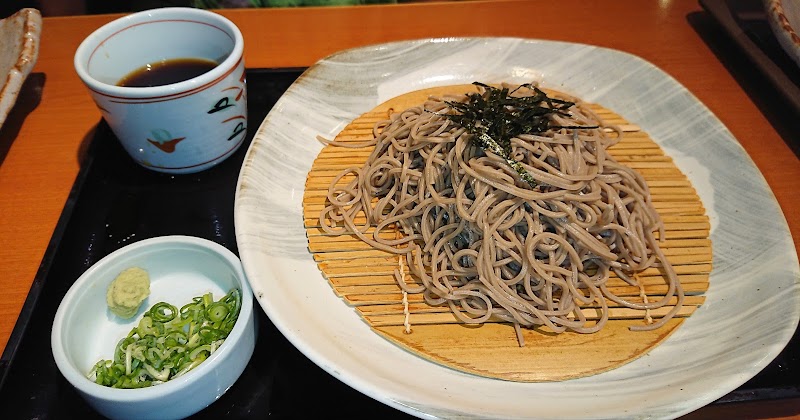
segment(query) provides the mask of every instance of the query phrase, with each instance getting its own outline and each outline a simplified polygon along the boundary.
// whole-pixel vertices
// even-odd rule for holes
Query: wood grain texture
[[[433,2],[429,3],[366,7],[228,10],[219,11],[234,21],[245,36],[245,61],[250,68],[307,66],[338,50],[375,43],[421,37],[472,36],[515,36],[580,42],[622,50],[646,58],[680,81],[717,115],[743,145],[763,173],[783,208],[796,243],[800,237],[800,212],[791,211],[800,205],[800,196],[794,193],[794,180],[800,178],[800,164],[795,156],[741,88],[686,21],[686,16],[701,11],[696,1],[646,2],[635,0],[607,0],[588,3],[578,0],[550,3],[511,0],[506,1]],[[0,259],[0,283],[6,297],[0,304],[0,348],[4,348],[34,278],[80,165],[80,154],[101,116],[74,71],[72,61],[74,52],[81,41],[95,29],[121,15],[44,17],[40,55],[33,72],[46,76],[40,103],[24,120],[17,133],[3,140],[3,147],[7,152],[0,167]],[[439,25],[442,16],[447,16],[464,25]],[[539,16],[536,26],[525,23],[532,14]],[[386,20],[405,21],[408,25],[385,25]],[[563,19],[563,10],[570,10],[570,19]]]
[[[522,329],[520,341],[512,325],[492,319],[481,325],[465,325],[445,306],[433,307],[424,302],[420,294],[404,294],[397,284],[393,272],[406,263],[405,257],[374,249],[354,235],[330,235],[320,228],[320,213],[328,205],[327,194],[330,184],[348,168],[363,166],[374,147],[344,148],[329,144],[319,152],[307,176],[303,199],[304,224],[314,259],[335,293],[347,304],[356,308],[363,320],[385,338],[424,358],[457,370],[482,376],[512,381],[531,382],[558,381],[588,376],[607,371],[641,357],[671,334],[704,300],[712,267],[712,245],[709,238],[710,224],[702,203],[691,183],[659,146],[637,127],[611,111],[596,104],[588,105],[607,124],[617,124],[625,128],[622,140],[608,149],[609,154],[636,170],[652,185],[652,201],[664,218],[666,240],[662,245],[687,296],[675,318],[659,329],[639,332],[631,331],[629,327],[643,324],[646,317],[661,318],[677,303],[676,297],[665,307],[644,312],[627,308],[609,301],[609,322],[602,330],[592,334],[567,333],[554,334],[547,328]],[[388,100],[350,123],[334,138],[338,142],[357,145],[374,138],[373,125],[396,112],[422,104],[430,97],[441,97],[476,91],[472,85],[454,85],[413,91]],[[662,270],[651,268],[637,274],[640,287],[632,286],[612,274],[607,284],[611,292],[628,300],[641,302],[643,292],[650,301],[661,299],[667,291],[667,281]],[[581,309],[588,320],[599,319],[599,305],[589,305]],[[423,284],[415,277],[407,274],[405,281],[414,287]],[[345,185],[353,176],[341,177],[338,185]],[[366,221],[363,216],[354,220],[360,226]]]
[[[539,2],[524,0],[430,2],[422,4],[352,7],[240,10],[221,11],[241,28],[245,38],[245,57],[248,68],[307,66],[338,50],[375,43],[425,37],[469,36],[511,36],[563,40],[614,48],[643,57],[674,77],[713,112],[735,136],[763,174],[781,206],[797,246],[800,242],[800,195],[796,194],[796,180],[800,178],[800,161],[690,23],[688,17],[702,15],[701,7],[696,0],[653,1],[621,0]],[[0,347],[4,349],[30,288],[80,166],[80,153],[101,116],[72,68],[73,53],[84,36],[119,15],[44,18],[40,56],[33,72],[46,78],[38,106],[26,116],[16,132],[4,127],[0,142],[3,160],[0,169],[0,276],[3,298],[0,302]],[[690,418],[800,418],[800,401],[793,399],[707,407],[692,414]],[[699,19],[700,30],[712,33],[719,32],[712,21]],[[447,16],[458,24],[441,25],[442,16]],[[537,16],[537,25],[529,24],[530,16]],[[385,23],[403,21],[403,26]],[[565,10],[569,10],[569,19],[564,19]]]
[[[529,382],[559,381],[598,374],[638,358],[667,338],[684,320],[680,318],[674,318],[661,329],[633,334],[628,328],[638,321],[619,321],[610,323],[597,333],[589,335],[564,333],[554,337],[537,331],[523,330],[526,346],[521,348],[508,325],[487,323],[479,326],[453,325],[416,325],[411,334],[406,334],[402,326],[386,326],[374,327],[379,334],[418,355],[434,362],[477,375],[510,381]]]

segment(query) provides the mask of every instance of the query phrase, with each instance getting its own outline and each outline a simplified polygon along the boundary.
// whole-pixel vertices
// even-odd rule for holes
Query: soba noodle
[[[432,98],[422,106],[406,109],[375,125],[374,150],[363,166],[345,169],[329,187],[326,206],[320,216],[321,227],[329,234],[353,234],[372,247],[406,257],[408,272],[422,284],[407,284],[397,272],[398,286],[409,294],[421,293],[429,305],[446,305],[463,323],[482,323],[491,319],[512,323],[516,328],[545,326],[554,332],[573,331],[586,334],[600,330],[609,319],[609,302],[646,312],[666,305],[677,296],[677,302],[667,315],[655,321],[630,328],[641,330],[658,328],[679,312],[684,295],[674,270],[660,248],[657,236],[664,238],[663,224],[652,204],[647,184],[637,172],[616,161],[607,151],[623,134],[619,128],[605,126],[599,117],[575,98],[563,98],[576,103],[567,115],[551,114],[551,125],[560,127],[536,134],[524,134],[511,139],[511,155],[537,181],[534,189],[502,157],[473,143],[471,133],[444,115],[456,112],[446,101],[466,101],[466,97]],[[650,267],[661,267],[668,288],[662,297],[633,301],[614,294],[607,285],[610,273],[639,288],[635,274]],[[599,320],[588,320],[580,308],[598,308]],[[524,88],[514,94],[530,94]],[[610,137],[604,129],[617,133]]]

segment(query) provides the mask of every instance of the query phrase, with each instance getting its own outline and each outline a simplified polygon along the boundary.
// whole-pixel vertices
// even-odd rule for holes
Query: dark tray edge
[[[796,114],[800,114],[800,89],[772,59],[748,36],[736,21],[725,0],[699,0],[700,5],[721,27],[724,31],[744,53],[747,57],[769,81],[775,89],[793,109]]]
[[[16,353],[27,330],[30,318],[36,308],[41,291],[61,242],[66,229],[72,216],[83,186],[91,170],[94,160],[94,142],[91,142],[86,150],[80,157],[80,168],[47,246],[28,293],[0,359],[0,390],[5,387],[8,369],[13,364]],[[307,67],[288,67],[284,68],[247,68],[247,73],[294,72],[303,72]],[[99,120],[92,130],[96,130],[105,121]]]
[[[80,168],[53,232],[29,291],[8,341],[0,359],[0,391],[5,387],[8,369],[13,363],[19,346],[27,330],[30,317],[36,308],[41,291],[68,224],[73,215],[79,196],[92,167],[95,158],[93,153],[94,143],[93,141],[81,158]],[[723,404],[764,400],[773,400],[800,397],[800,389],[793,387],[778,387],[774,388],[766,388],[735,390],[711,404]],[[286,68],[247,68],[248,73],[293,72],[303,72],[306,67],[288,67]],[[742,32],[741,36],[755,48],[758,48]],[[699,0],[701,4],[716,0]],[[99,120],[95,128],[106,122]],[[798,111],[800,111],[800,102],[798,102]]]

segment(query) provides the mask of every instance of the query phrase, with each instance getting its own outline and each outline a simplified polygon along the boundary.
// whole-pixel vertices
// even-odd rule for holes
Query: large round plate
[[[715,116],[679,83],[647,61],[625,53],[586,45],[506,38],[450,38],[401,42],[358,48],[337,53],[315,64],[290,87],[262,123],[247,154],[236,191],[235,216],[239,252],[254,293],[269,318],[292,343],[320,367],[357,390],[391,406],[419,417],[534,418],[670,418],[692,411],[732,391],[765,367],[784,347],[796,329],[800,315],[800,291],[797,255],[787,224],[771,191],[745,151]],[[302,197],[307,173],[321,146],[315,136],[334,137],[348,122],[387,99],[409,91],[445,84],[532,80],[601,104],[640,126],[669,153],[698,190],[711,219],[714,267],[705,304],[669,338],[647,355],[610,372],[575,380],[546,383],[518,383],[473,376],[443,367],[400,349],[374,332],[331,289],[309,254],[302,218]]]

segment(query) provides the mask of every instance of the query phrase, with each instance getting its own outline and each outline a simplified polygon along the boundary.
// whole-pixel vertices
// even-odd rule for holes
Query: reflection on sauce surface
[[[129,87],[149,87],[166,85],[180,82],[194,78],[207,72],[217,66],[216,62],[210,60],[197,58],[178,58],[148,64],[140,68],[135,70],[124,77],[117,83],[118,86]]]

